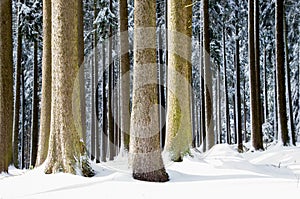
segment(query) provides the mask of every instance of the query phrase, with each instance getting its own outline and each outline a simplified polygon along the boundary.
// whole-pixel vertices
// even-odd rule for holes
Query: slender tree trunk
[[[107,104],[107,99],[106,92],[107,94],[106,85],[106,73],[105,75],[106,69],[106,60],[105,55],[106,57],[105,50],[105,42],[102,42],[102,68],[103,74],[102,87],[103,105],[102,116],[103,120],[102,121],[102,125],[103,131],[101,137],[101,162],[106,162],[107,154],[107,149],[108,133],[108,129]]]
[[[168,57],[169,61],[168,72],[168,89],[167,98],[168,102],[167,117],[167,137],[165,150],[169,153],[170,157],[173,161],[182,161],[184,155],[188,154],[192,143],[191,103],[190,105],[191,94],[191,40],[192,32],[191,27],[192,9],[191,5],[192,1],[188,0],[186,1],[180,0],[182,1],[171,1],[168,5],[168,28],[169,26],[168,49],[169,54]]]
[[[224,75],[224,79],[225,101],[224,99],[225,107],[225,124],[226,136],[227,140],[226,140],[228,144],[231,144],[231,137],[230,126],[229,109],[228,89],[227,76],[227,68],[226,51],[225,33],[225,27],[223,27],[223,59]]]
[[[51,16],[52,9],[51,0],[43,0],[43,40],[42,75],[42,90],[41,105],[40,128],[38,151],[36,166],[40,165],[44,162],[47,157],[48,150],[49,146],[50,129],[51,117],[51,105],[52,95],[51,91],[52,81],[52,56],[51,49],[52,51],[51,42],[52,23]]]
[[[256,56],[255,47],[255,33],[254,10],[255,12],[254,5],[254,0],[248,0],[249,11],[248,12],[248,49],[249,53],[248,53],[250,76],[250,105],[251,105],[250,109],[251,123],[251,127],[252,145],[255,150],[258,150],[263,149],[262,136],[261,128],[260,113],[260,108],[257,106],[260,106],[260,99],[259,101],[260,96],[260,92],[258,92],[260,85],[258,85],[257,74],[257,70],[256,66],[257,66],[255,59],[257,55]]]
[[[212,82],[211,68],[210,61],[210,41],[209,20],[209,0],[203,0],[202,2],[203,16],[203,53],[204,59],[203,57],[204,63],[204,79],[205,91],[204,95],[205,99],[205,125],[206,129],[207,147],[208,150],[213,147],[215,143],[215,139],[213,113],[213,103]]]
[[[25,147],[26,141],[25,122],[25,103],[26,105],[25,98],[25,71],[24,66],[22,66],[21,77],[22,97],[21,95],[22,101],[22,103],[21,116],[22,114],[21,127],[22,125],[21,130],[22,134],[21,135],[21,146],[22,144],[21,151],[21,167],[22,169],[26,168],[25,161],[26,160],[25,155],[26,145]]]
[[[235,91],[235,105],[236,121],[237,141],[238,146],[238,150],[239,152],[243,152],[243,144],[242,129],[242,125],[241,106],[241,102],[240,81],[241,83],[240,74],[240,45],[238,37],[239,35],[238,15],[238,10],[236,10],[235,13],[236,20],[235,23],[235,34],[236,38],[235,45],[235,58],[236,56],[235,63],[236,74]],[[236,0],[235,2],[237,6],[238,4],[238,0]]]
[[[78,0],[78,49],[78,59],[79,75],[80,95],[80,101],[81,125],[82,137],[85,144],[86,144],[86,119],[86,109],[85,90],[85,85],[84,56],[84,28],[83,9],[83,0]]]
[[[53,45],[52,52],[52,95],[51,120],[51,125],[49,146],[49,150],[46,162],[45,173],[51,173],[62,172],[76,174],[80,174],[86,176],[92,176],[93,172],[89,164],[84,144],[82,141],[81,122],[81,114],[76,107],[80,107],[80,89],[77,77],[79,71],[78,64],[78,4],[77,0],[71,0],[67,1],[63,0],[52,0],[52,41]]]
[[[0,4],[0,152],[0,172],[8,172],[8,167],[12,162],[12,142],[13,120],[13,57],[12,34],[12,4],[11,0],[2,0]]]
[[[284,36],[284,42],[285,56],[285,60],[286,78],[287,95],[288,105],[288,119],[291,138],[291,140],[290,140],[292,145],[296,146],[296,139],[294,123],[293,110],[291,88],[290,72],[289,57],[288,41],[287,34],[288,29],[287,27],[285,14],[283,14],[284,16],[283,20]]]
[[[121,93],[120,100],[120,104],[121,124],[121,153],[125,151],[129,151],[129,147],[130,113],[130,109],[129,105],[130,99],[130,66],[129,51],[128,18],[128,6],[127,1],[120,0],[119,4],[120,4],[119,12],[120,18],[120,36],[121,34],[120,41],[121,56],[120,65],[120,95]]]
[[[38,148],[39,133],[38,124],[38,115],[39,109],[38,90],[38,41],[35,40],[34,43],[34,57],[33,76],[33,88],[32,107],[32,113],[31,132],[31,166],[35,166],[36,164]]]
[[[19,163],[18,159],[19,149],[18,145],[19,143],[19,133],[20,113],[20,94],[21,78],[22,50],[22,37],[20,23],[20,15],[18,16],[17,41],[17,59],[15,77],[15,90],[14,109],[14,115],[13,134],[13,158],[14,166],[19,169]]]
[[[275,16],[276,22],[276,70],[277,92],[277,100],[278,110],[277,108],[278,116],[278,131],[280,136],[281,134],[281,140],[283,145],[285,146],[289,145],[289,138],[287,124],[286,104],[285,79],[285,70],[284,65],[285,61],[284,52],[284,46],[283,23],[284,17],[283,1],[281,0],[276,0],[276,7],[275,12],[276,18]]]
[[[267,76],[267,52],[265,47],[264,49],[264,122],[267,122],[268,118],[268,93]]]

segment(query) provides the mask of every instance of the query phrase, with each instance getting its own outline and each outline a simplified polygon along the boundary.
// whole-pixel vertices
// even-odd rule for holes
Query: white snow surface
[[[192,150],[192,156],[185,157],[182,163],[166,163],[166,168],[171,180],[166,183],[155,183],[139,181],[132,179],[130,171],[127,165],[126,158],[118,158],[113,162],[105,164],[93,164],[93,167],[97,173],[95,177],[89,178],[62,173],[47,175],[43,173],[43,166],[32,170],[20,170],[10,167],[9,174],[0,174],[0,199],[41,199],[68,198],[72,199],[77,198],[91,198],[114,199],[127,198],[134,199],[185,198],[189,197],[198,198],[202,198],[206,197],[213,198],[247,198],[298,198],[300,194],[300,146],[294,147],[283,147],[279,145],[273,145],[264,151],[238,153],[235,146],[224,144],[214,146],[210,151],[203,153],[199,153]]]

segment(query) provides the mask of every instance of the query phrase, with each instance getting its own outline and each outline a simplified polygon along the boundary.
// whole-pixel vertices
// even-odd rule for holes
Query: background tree
[[[285,146],[289,145],[289,138],[287,124],[286,100],[285,83],[285,78],[284,59],[285,61],[284,52],[284,43],[283,26],[284,14],[283,1],[277,0],[276,1],[276,13],[275,11],[276,18],[275,16],[276,24],[276,72],[277,94],[277,101],[278,109],[277,107],[278,115],[278,132],[280,133],[282,144]]]
[[[13,119],[13,57],[12,34],[12,4],[11,0],[3,0],[0,4],[0,152],[0,173],[4,171],[8,171],[8,167],[12,162],[12,141]]]
[[[130,133],[130,152],[132,160],[133,178],[140,180],[148,181],[163,182],[168,181],[168,175],[165,170],[162,159],[160,145],[159,122],[158,118],[157,79],[156,50],[156,33],[155,29],[156,21],[156,1],[136,0],[134,14],[135,18],[134,41],[134,58],[133,88],[132,111]]]

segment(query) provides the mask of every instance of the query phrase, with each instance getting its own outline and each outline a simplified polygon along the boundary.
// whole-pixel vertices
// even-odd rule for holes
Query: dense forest
[[[228,1],[206,0],[159,0],[153,1],[135,0],[1,0],[0,10],[0,172],[7,172],[11,163],[17,168],[31,169],[45,164],[45,174],[63,172],[87,176],[95,175],[90,162],[102,163],[114,160],[117,156],[128,157],[134,179],[162,182],[170,180],[161,155],[167,154],[171,161],[180,162],[192,149],[202,153],[211,149],[214,145],[224,143],[237,146],[238,152],[265,150],[274,142],[287,146],[295,145],[299,139],[300,119],[300,23],[300,2],[295,0],[232,0]],[[251,148],[244,145],[250,142]]]

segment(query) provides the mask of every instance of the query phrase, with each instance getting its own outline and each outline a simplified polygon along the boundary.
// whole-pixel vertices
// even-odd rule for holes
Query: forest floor
[[[130,171],[124,158],[119,158],[113,162],[105,164],[94,164],[93,167],[97,173],[95,177],[87,178],[62,173],[49,175],[44,174],[42,166],[33,170],[18,170],[10,167],[9,174],[0,174],[0,199],[15,199],[20,198],[24,199],[65,198],[92,198],[113,199],[128,198],[132,199],[167,198],[202,198],[206,197],[213,198],[252,198],[295,198],[300,196],[300,144],[296,147],[284,147],[277,145],[270,145],[267,150],[259,152],[253,152],[249,151],[241,154],[237,152],[235,146],[231,146],[224,144],[213,146],[210,151],[203,153],[192,152],[193,157],[186,157],[182,163],[165,163],[167,171],[170,176],[170,181],[166,183],[152,183],[133,180],[131,177]]]

